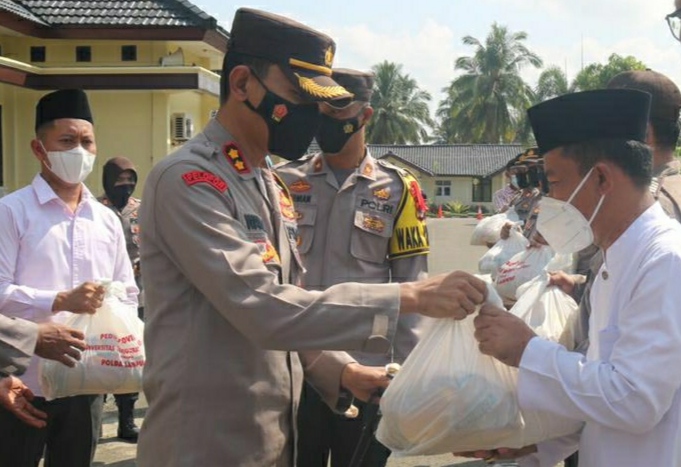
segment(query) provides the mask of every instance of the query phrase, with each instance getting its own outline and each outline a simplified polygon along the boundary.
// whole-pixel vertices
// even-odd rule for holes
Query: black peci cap
[[[539,150],[543,154],[562,146],[599,139],[618,139],[645,142],[650,108],[651,95],[645,92],[627,89],[608,89],[567,94],[541,103],[529,109],[528,114]]]
[[[262,11],[248,8],[239,8],[236,13],[232,25],[228,50],[240,54],[263,59],[279,66],[287,77],[310,101],[327,101],[352,98],[351,94],[332,79],[332,68],[336,47],[335,42],[328,36],[305,25],[285,17]]]
[[[37,131],[41,126],[55,120],[65,118],[86,120],[93,124],[93,119],[87,96],[82,90],[69,89],[56,91],[43,96],[38,102],[36,108],[35,130]]]

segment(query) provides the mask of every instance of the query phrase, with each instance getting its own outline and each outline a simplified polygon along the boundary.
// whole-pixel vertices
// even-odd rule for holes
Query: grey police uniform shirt
[[[406,173],[401,169],[386,162],[374,159],[368,151],[360,164],[340,186],[334,173],[327,163],[326,155],[318,154],[277,166],[276,171],[289,188],[295,207],[298,224],[298,246],[306,271],[303,277],[303,287],[313,290],[323,290],[338,283],[355,282],[374,284],[419,280],[427,277],[427,248],[419,248],[418,239],[425,245],[427,238],[415,238],[415,249],[393,258],[391,254],[391,240],[403,223],[399,216],[414,215],[414,209],[403,209],[401,203],[415,203],[405,182]],[[384,365],[392,360],[402,363],[418,341],[425,319],[417,315],[406,315],[399,318],[398,328],[392,348],[384,354],[372,354],[364,352],[351,352],[352,357],[364,365]],[[411,225],[420,225],[425,230],[425,221],[412,219]]]
[[[303,374],[332,406],[339,393],[341,371],[352,358],[344,352],[327,352],[341,349],[385,352],[396,331],[400,294],[398,284],[379,285],[342,284],[321,292],[297,288],[302,270],[296,250],[295,212],[284,186],[276,181],[268,169],[256,169],[247,165],[231,135],[213,118],[203,132],[155,166],[147,179],[140,209],[141,259],[144,269],[146,304],[144,391],[149,404],[138,447],[138,466],[188,467],[221,465],[233,467],[294,466],[296,416]]]
[[[122,210],[118,210],[105,195],[98,198],[100,202],[108,207],[114,212],[121,222],[126,242],[126,248],[134,273],[136,284],[140,292],[138,299],[139,307],[144,308],[144,294],[140,263],[140,258],[139,245],[140,241],[139,222],[139,214],[140,200],[136,198],[131,197],[126,205]]]
[[[0,373],[5,375],[14,374],[19,375],[24,372],[30,363],[37,342],[38,332],[38,324],[18,318],[11,318],[0,314]]]

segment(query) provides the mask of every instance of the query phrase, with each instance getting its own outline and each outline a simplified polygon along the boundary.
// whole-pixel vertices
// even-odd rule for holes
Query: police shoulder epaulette
[[[201,156],[208,159],[218,152],[219,148],[211,142],[206,140],[202,142],[196,141],[192,142],[188,144],[190,152]]]
[[[413,175],[406,169],[396,165],[384,159],[376,159],[376,162],[381,166],[386,169],[394,171],[401,175],[403,177],[410,173],[413,177]]]

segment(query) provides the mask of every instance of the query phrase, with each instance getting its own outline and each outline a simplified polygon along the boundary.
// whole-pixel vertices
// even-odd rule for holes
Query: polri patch
[[[225,192],[228,188],[227,182],[226,182],[221,178],[212,173],[204,171],[191,171],[182,175],[182,178],[186,185],[191,186],[201,183],[207,183],[220,192]]]

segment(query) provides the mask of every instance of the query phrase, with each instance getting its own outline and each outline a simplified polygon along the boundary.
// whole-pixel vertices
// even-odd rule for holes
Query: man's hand
[[[455,456],[459,457],[483,459],[489,461],[516,459],[537,452],[536,445],[531,445],[519,449],[501,448],[489,451],[475,451],[458,453],[454,453]]]
[[[544,246],[548,246],[548,243],[544,238],[539,232],[535,232],[530,240],[530,244],[529,247],[532,248],[539,248]]]
[[[475,311],[476,306],[484,302],[487,289],[485,282],[465,272],[458,271],[436,276],[417,282],[405,283],[400,284],[401,297],[400,308],[400,313],[410,313],[417,312],[426,316],[437,318],[447,318],[462,319]]]
[[[387,376],[385,367],[370,367],[361,365],[357,363],[350,363],[344,367],[341,376],[341,385],[352,393],[358,399],[368,402],[372,394],[379,389],[386,389],[391,379]]]
[[[550,276],[550,281],[549,285],[558,287],[564,292],[569,295],[571,295],[577,283],[574,275],[569,275],[562,271],[548,273]]]
[[[23,422],[35,428],[42,428],[46,426],[47,414],[35,408],[30,402],[34,398],[33,394],[30,390],[22,381],[17,378],[12,376],[0,378],[0,406],[12,413]]]
[[[38,336],[34,354],[44,358],[58,361],[69,367],[75,366],[75,360],[80,360],[81,356],[80,351],[84,351],[86,347],[84,340],[84,334],[80,331],[65,326],[60,324],[50,322],[38,324]]]
[[[506,222],[501,229],[500,234],[500,238],[504,240],[507,240],[510,236],[510,232],[514,225],[512,222]]]
[[[536,334],[525,322],[516,316],[500,308],[490,305],[484,305],[474,320],[475,330],[475,337],[479,343],[479,348],[482,353],[496,358],[509,366],[518,367],[523,353],[528,343]]]
[[[104,287],[92,282],[86,282],[71,290],[58,293],[53,304],[52,312],[65,311],[69,311],[75,313],[81,313],[94,314],[98,308],[102,306],[105,291]]]

